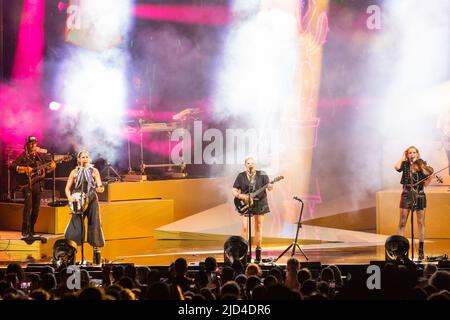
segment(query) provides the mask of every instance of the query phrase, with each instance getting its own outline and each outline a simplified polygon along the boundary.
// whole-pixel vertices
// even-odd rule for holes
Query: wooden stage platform
[[[450,189],[446,186],[444,187],[430,187],[426,188],[427,207],[425,214],[425,226],[426,224],[425,238],[441,238],[446,239],[450,238]],[[377,209],[376,213],[377,215],[377,233],[382,234],[395,234],[399,220],[399,205],[401,190],[397,189],[395,190],[387,190],[381,191],[376,193]],[[410,224],[408,222],[406,232],[410,237]],[[417,228],[417,223],[414,227]]]
[[[185,257],[190,264],[199,263],[209,256],[214,256],[219,262],[223,262],[223,241],[217,240],[163,240],[152,237],[112,240],[107,240],[105,247],[101,250],[102,259],[115,263],[133,263],[137,265],[150,265],[167,266],[179,257]],[[364,242],[316,243],[300,240],[299,243],[307,256],[310,262],[320,262],[324,264],[367,264],[371,261],[384,260],[384,244],[377,245]],[[16,262],[25,265],[29,263],[50,263],[53,243],[61,236],[45,235],[49,241],[45,244],[36,243],[28,245],[21,241],[19,232],[10,232],[2,231],[0,235],[0,266],[4,266],[12,262]],[[450,239],[432,239],[425,242],[425,256],[439,256],[450,253]],[[276,258],[286,249],[290,241],[274,243],[266,242],[263,246],[263,258]],[[85,259],[92,262],[92,248],[85,243]],[[284,265],[291,256],[291,250],[276,262]],[[301,262],[307,261],[297,249],[295,257]],[[77,254],[77,261],[81,260],[80,247]]]
[[[120,182],[109,184],[100,198],[108,201],[100,201],[100,208],[103,230],[107,240],[146,237],[153,236],[153,229],[189,216],[223,203],[226,199],[221,189],[224,182],[219,178],[187,179],[154,181],[134,182]],[[63,234],[70,219],[70,212],[68,207],[51,207],[47,205],[41,205],[39,217],[35,228],[37,232],[49,234]],[[0,230],[11,231],[17,231],[21,230],[23,204],[15,203],[0,203]]]
[[[126,182],[109,184],[100,204],[101,215],[106,244],[102,251],[102,258],[110,262],[130,262],[140,265],[168,265],[180,256],[186,257],[190,263],[196,263],[209,256],[215,256],[219,261],[223,261],[223,245],[228,236],[240,234],[241,219],[235,212],[229,195],[224,188],[224,178],[207,178],[136,182]],[[365,209],[358,212],[344,212],[305,221],[299,233],[299,243],[311,261],[319,261],[326,264],[366,264],[373,260],[384,260],[384,244],[387,236],[394,233],[398,218],[399,191],[383,191],[376,194],[378,207]],[[36,230],[49,240],[45,245],[38,242],[29,245],[21,240],[20,231],[23,204],[16,203],[0,203],[0,266],[15,261],[21,263],[39,262],[46,263],[50,261],[54,242],[62,237],[70,215],[67,207],[54,208],[42,205]],[[438,256],[450,253],[449,211],[450,199],[447,190],[427,192],[428,199],[426,255]],[[264,221],[263,258],[275,258],[293,241],[296,231],[296,224],[278,221],[271,213]],[[92,248],[85,244],[85,258],[92,261]],[[285,263],[290,256],[289,252],[277,262]],[[305,261],[303,256],[297,252],[298,260]],[[81,260],[80,247],[76,259]],[[436,221],[446,225],[439,226]]]

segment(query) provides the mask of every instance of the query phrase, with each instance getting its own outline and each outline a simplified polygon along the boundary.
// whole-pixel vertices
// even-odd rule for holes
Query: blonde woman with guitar
[[[273,183],[283,178],[279,177],[271,182],[265,172],[260,170],[256,170],[256,162],[254,158],[250,156],[245,158],[245,171],[238,174],[233,185],[232,194],[235,198],[234,200],[237,212],[242,216],[242,237],[246,238],[247,234],[250,230],[249,223],[252,216],[254,217],[255,229],[255,233],[254,237],[256,244],[256,257],[255,262],[259,263],[261,259],[262,229],[263,227],[264,215],[270,211],[267,199],[266,189],[269,191],[273,190]]]

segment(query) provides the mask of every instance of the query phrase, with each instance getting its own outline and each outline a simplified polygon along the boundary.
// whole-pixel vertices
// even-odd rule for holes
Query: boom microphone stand
[[[291,258],[295,255],[295,251],[297,247],[308,262],[308,258],[298,243],[298,240],[299,230],[302,226],[301,220],[304,206],[304,202],[299,198],[295,196],[294,196],[293,200],[294,199],[300,202],[301,204],[301,209],[298,222],[297,225],[297,229],[295,238],[294,242],[289,245],[274,261],[275,262],[276,262],[286,253],[292,248]]]

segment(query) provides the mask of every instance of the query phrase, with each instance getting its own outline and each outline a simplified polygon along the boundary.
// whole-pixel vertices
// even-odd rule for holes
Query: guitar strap
[[[247,178],[249,182],[249,193],[251,193],[255,191],[256,181],[257,171],[255,171],[255,173],[251,176],[248,175],[248,173],[246,173]]]

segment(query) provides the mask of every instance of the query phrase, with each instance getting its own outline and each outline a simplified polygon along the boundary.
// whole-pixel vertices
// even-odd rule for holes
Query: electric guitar
[[[46,174],[46,171],[49,169],[52,162],[48,162],[31,168],[34,169],[30,172],[22,173],[21,175],[25,174],[28,178],[28,183],[26,184],[19,184],[19,189],[22,190],[26,187],[30,187],[36,183],[44,179]],[[69,154],[53,161],[57,164],[59,164],[58,163],[71,161],[73,159],[72,155],[69,155]]]
[[[251,206],[253,206],[254,202],[253,200],[268,187],[269,184],[273,184],[285,178],[282,176],[277,176],[279,177],[275,177],[272,181],[260,188],[254,192],[248,194],[248,199],[244,200],[240,199],[237,197],[234,198],[234,203],[237,211],[241,214],[246,214],[249,210]]]

